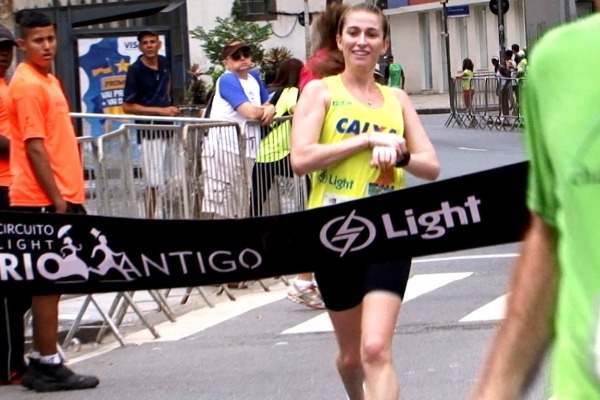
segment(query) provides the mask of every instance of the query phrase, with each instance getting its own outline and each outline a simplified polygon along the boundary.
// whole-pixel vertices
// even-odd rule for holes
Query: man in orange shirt
[[[23,319],[26,312],[31,306],[31,296],[24,294],[13,294],[6,296],[0,296],[0,385],[13,384],[22,384],[22,378],[26,370],[24,359],[24,328]],[[11,176],[9,163],[10,147],[10,133],[8,87],[5,79],[6,74],[12,63],[16,41],[11,31],[5,25],[0,25],[0,210],[9,210],[8,192],[11,181]]]
[[[77,142],[69,111],[69,106],[58,79],[50,73],[57,49],[55,26],[45,14],[33,11],[19,13],[16,18],[21,28],[17,46],[24,52],[24,61],[18,65],[9,85],[10,114],[11,132],[10,165],[13,178],[9,192],[11,210],[20,211],[62,213],[84,213],[85,192],[82,166]],[[99,380],[95,377],[76,374],[64,365],[57,348],[58,332],[58,307],[60,295],[33,296],[32,303],[33,349],[23,381],[25,387],[39,391],[48,391],[82,389],[97,387]]]

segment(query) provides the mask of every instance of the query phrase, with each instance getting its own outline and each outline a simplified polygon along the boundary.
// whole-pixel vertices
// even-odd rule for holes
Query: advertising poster
[[[79,65],[79,79],[81,112],[99,114],[124,114],[122,107],[126,75],[129,65],[137,60],[141,54],[139,50],[136,35],[127,34],[127,36],[117,36],[98,38],[79,38],[77,42]],[[117,120],[98,118],[86,118],[83,122],[83,134],[97,137],[101,134],[118,128],[119,124]],[[160,39],[163,45],[159,53],[166,57],[165,36],[161,35]]]

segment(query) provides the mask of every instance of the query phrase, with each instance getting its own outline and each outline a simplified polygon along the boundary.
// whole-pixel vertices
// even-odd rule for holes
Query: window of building
[[[423,51],[423,72],[422,81],[424,90],[429,90],[433,87],[432,64],[431,44],[430,29],[430,21],[428,13],[418,13],[419,23],[420,41]]]
[[[276,11],[276,0],[240,0],[240,4],[241,6],[243,19],[247,21],[262,21],[273,20],[277,19],[277,15],[274,13],[270,13],[270,11]]]
[[[488,51],[487,26],[487,13],[486,6],[476,7],[478,11],[476,15],[479,14],[477,20],[477,29],[479,46],[480,60],[480,68],[485,69],[490,68],[490,60]]]
[[[466,58],[470,58],[469,50],[468,31],[468,25],[466,21],[466,18],[462,17],[463,18],[456,18],[456,25],[458,32],[460,40],[461,58],[461,65],[463,60]]]

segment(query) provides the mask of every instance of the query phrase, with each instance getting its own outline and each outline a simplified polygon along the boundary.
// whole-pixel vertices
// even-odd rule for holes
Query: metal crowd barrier
[[[510,131],[515,131],[521,128],[524,120],[519,104],[519,95],[525,84],[525,80],[521,78],[509,78],[486,75],[453,80],[454,90],[453,108],[445,126],[475,129],[484,129]]]
[[[96,119],[111,120],[104,125],[114,128],[95,137],[85,135],[79,138],[86,178],[86,205],[91,214],[137,218],[233,219],[269,215],[303,210],[307,202],[307,178],[294,175],[289,160],[290,147],[291,117],[276,118],[269,127],[261,127],[258,121],[250,121],[241,126],[235,123],[192,117],[160,117],[72,113],[72,117],[81,119],[80,126],[87,127],[98,125],[88,121]],[[158,334],[133,299],[134,292],[117,292],[108,312],[103,311],[93,295],[87,295],[80,311],[64,342],[66,346],[81,327],[81,319],[91,303],[96,307],[104,320],[97,337],[98,343],[108,328],[122,345],[124,340],[118,329],[129,306],[156,338]],[[155,290],[148,292],[165,315],[174,322],[174,316],[166,300],[170,291],[163,294]],[[180,304],[185,303],[193,290],[197,290],[209,306],[213,306],[200,287],[186,289]],[[217,294],[226,293],[231,300],[236,300],[226,285],[220,285]],[[284,277],[280,277],[285,284],[290,284]],[[264,290],[270,290],[259,280]]]
[[[96,138],[89,136],[81,136],[78,140],[84,168],[86,203],[87,210],[90,214],[103,215],[109,215],[109,208],[107,208],[105,184],[106,180],[100,163],[98,145]],[[102,318],[102,323],[95,343],[100,343],[106,329],[109,329],[119,343],[124,347],[125,341],[118,327],[122,321],[114,321],[115,309],[123,296],[118,292],[115,297],[110,311],[106,312],[100,305],[94,294],[65,296],[65,299],[80,297],[84,297],[83,302],[73,322],[62,343],[62,349],[70,345],[77,331],[84,328],[99,328],[95,326],[88,326],[82,323],[85,314],[92,304]],[[160,336],[128,294],[126,305],[132,308],[142,322],[153,334],[156,339]],[[126,306],[120,309],[126,311]]]
[[[124,217],[153,219],[158,218],[184,218],[189,213],[186,209],[185,176],[182,157],[183,149],[182,127],[170,125],[125,124],[112,132],[101,135],[98,139],[99,162],[104,180],[104,199],[107,215]]]
[[[301,211],[306,208],[308,188],[306,178],[295,175],[292,170],[290,162],[290,154],[291,116],[275,118],[269,127],[263,127],[256,121],[249,121],[243,127],[247,136],[252,132],[260,134],[260,139],[255,158],[248,158],[250,177],[250,216],[253,217]]]
[[[96,137],[82,136],[78,138],[84,167],[86,187],[86,206],[90,214],[127,217],[164,218],[184,218],[190,215],[184,200],[188,198],[185,172],[183,168],[183,123],[198,121],[200,118],[184,118],[174,124],[173,118],[132,116],[116,116],[72,113],[73,117],[88,120],[101,119],[110,121],[104,125],[115,126],[115,130]],[[96,338],[98,344],[108,328],[122,346],[126,343],[119,329],[130,307],[155,338],[161,337],[137,303],[144,300],[133,301],[135,292],[120,292],[115,295],[108,312],[102,309],[94,295],[85,295],[83,303],[63,343],[63,347],[69,345],[76,332],[82,328],[88,328],[80,322],[91,303],[95,306],[103,321]],[[149,298],[170,321],[175,322],[174,314],[164,295],[157,290],[148,290]],[[213,306],[200,287],[196,288],[209,306]],[[131,122],[148,122],[148,124],[131,124]],[[117,126],[116,121],[127,124]],[[157,119],[162,125],[155,124]]]

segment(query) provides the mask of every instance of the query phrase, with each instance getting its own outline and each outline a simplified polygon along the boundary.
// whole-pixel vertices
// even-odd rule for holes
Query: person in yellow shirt
[[[278,176],[289,177],[293,176],[289,160],[290,145],[289,140],[291,125],[291,121],[279,121],[263,128],[260,143],[252,173],[252,191],[251,216],[258,216],[263,215],[263,204],[266,200],[275,178]],[[276,106],[274,118],[280,118],[293,115],[299,94],[299,87],[300,72],[304,64],[300,59],[291,58],[284,61],[279,65],[275,79],[268,87],[275,89],[269,101]]]
[[[461,89],[462,89],[464,105],[467,110],[472,111],[472,103],[475,91],[473,83],[474,71],[474,65],[471,59],[465,58],[463,61],[462,72],[458,73],[454,78],[461,81]]]
[[[439,176],[439,164],[436,153],[407,94],[401,89],[376,84],[372,73],[378,58],[385,53],[389,45],[387,19],[378,8],[370,4],[362,3],[348,8],[343,14],[338,28],[337,43],[344,56],[345,68],[341,74],[310,82],[305,87],[296,108],[292,124],[291,165],[297,175],[313,174],[308,208],[312,209],[404,188],[404,173],[408,172],[422,179],[433,180]],[[330,268],[314,274],[334,329],[338,345],[337,368],[350,400],[399,398],[399,385],[392,359],[392,341],[410,271],[411,259],[394,259],[381,263],[355,263],[339,268]]]

